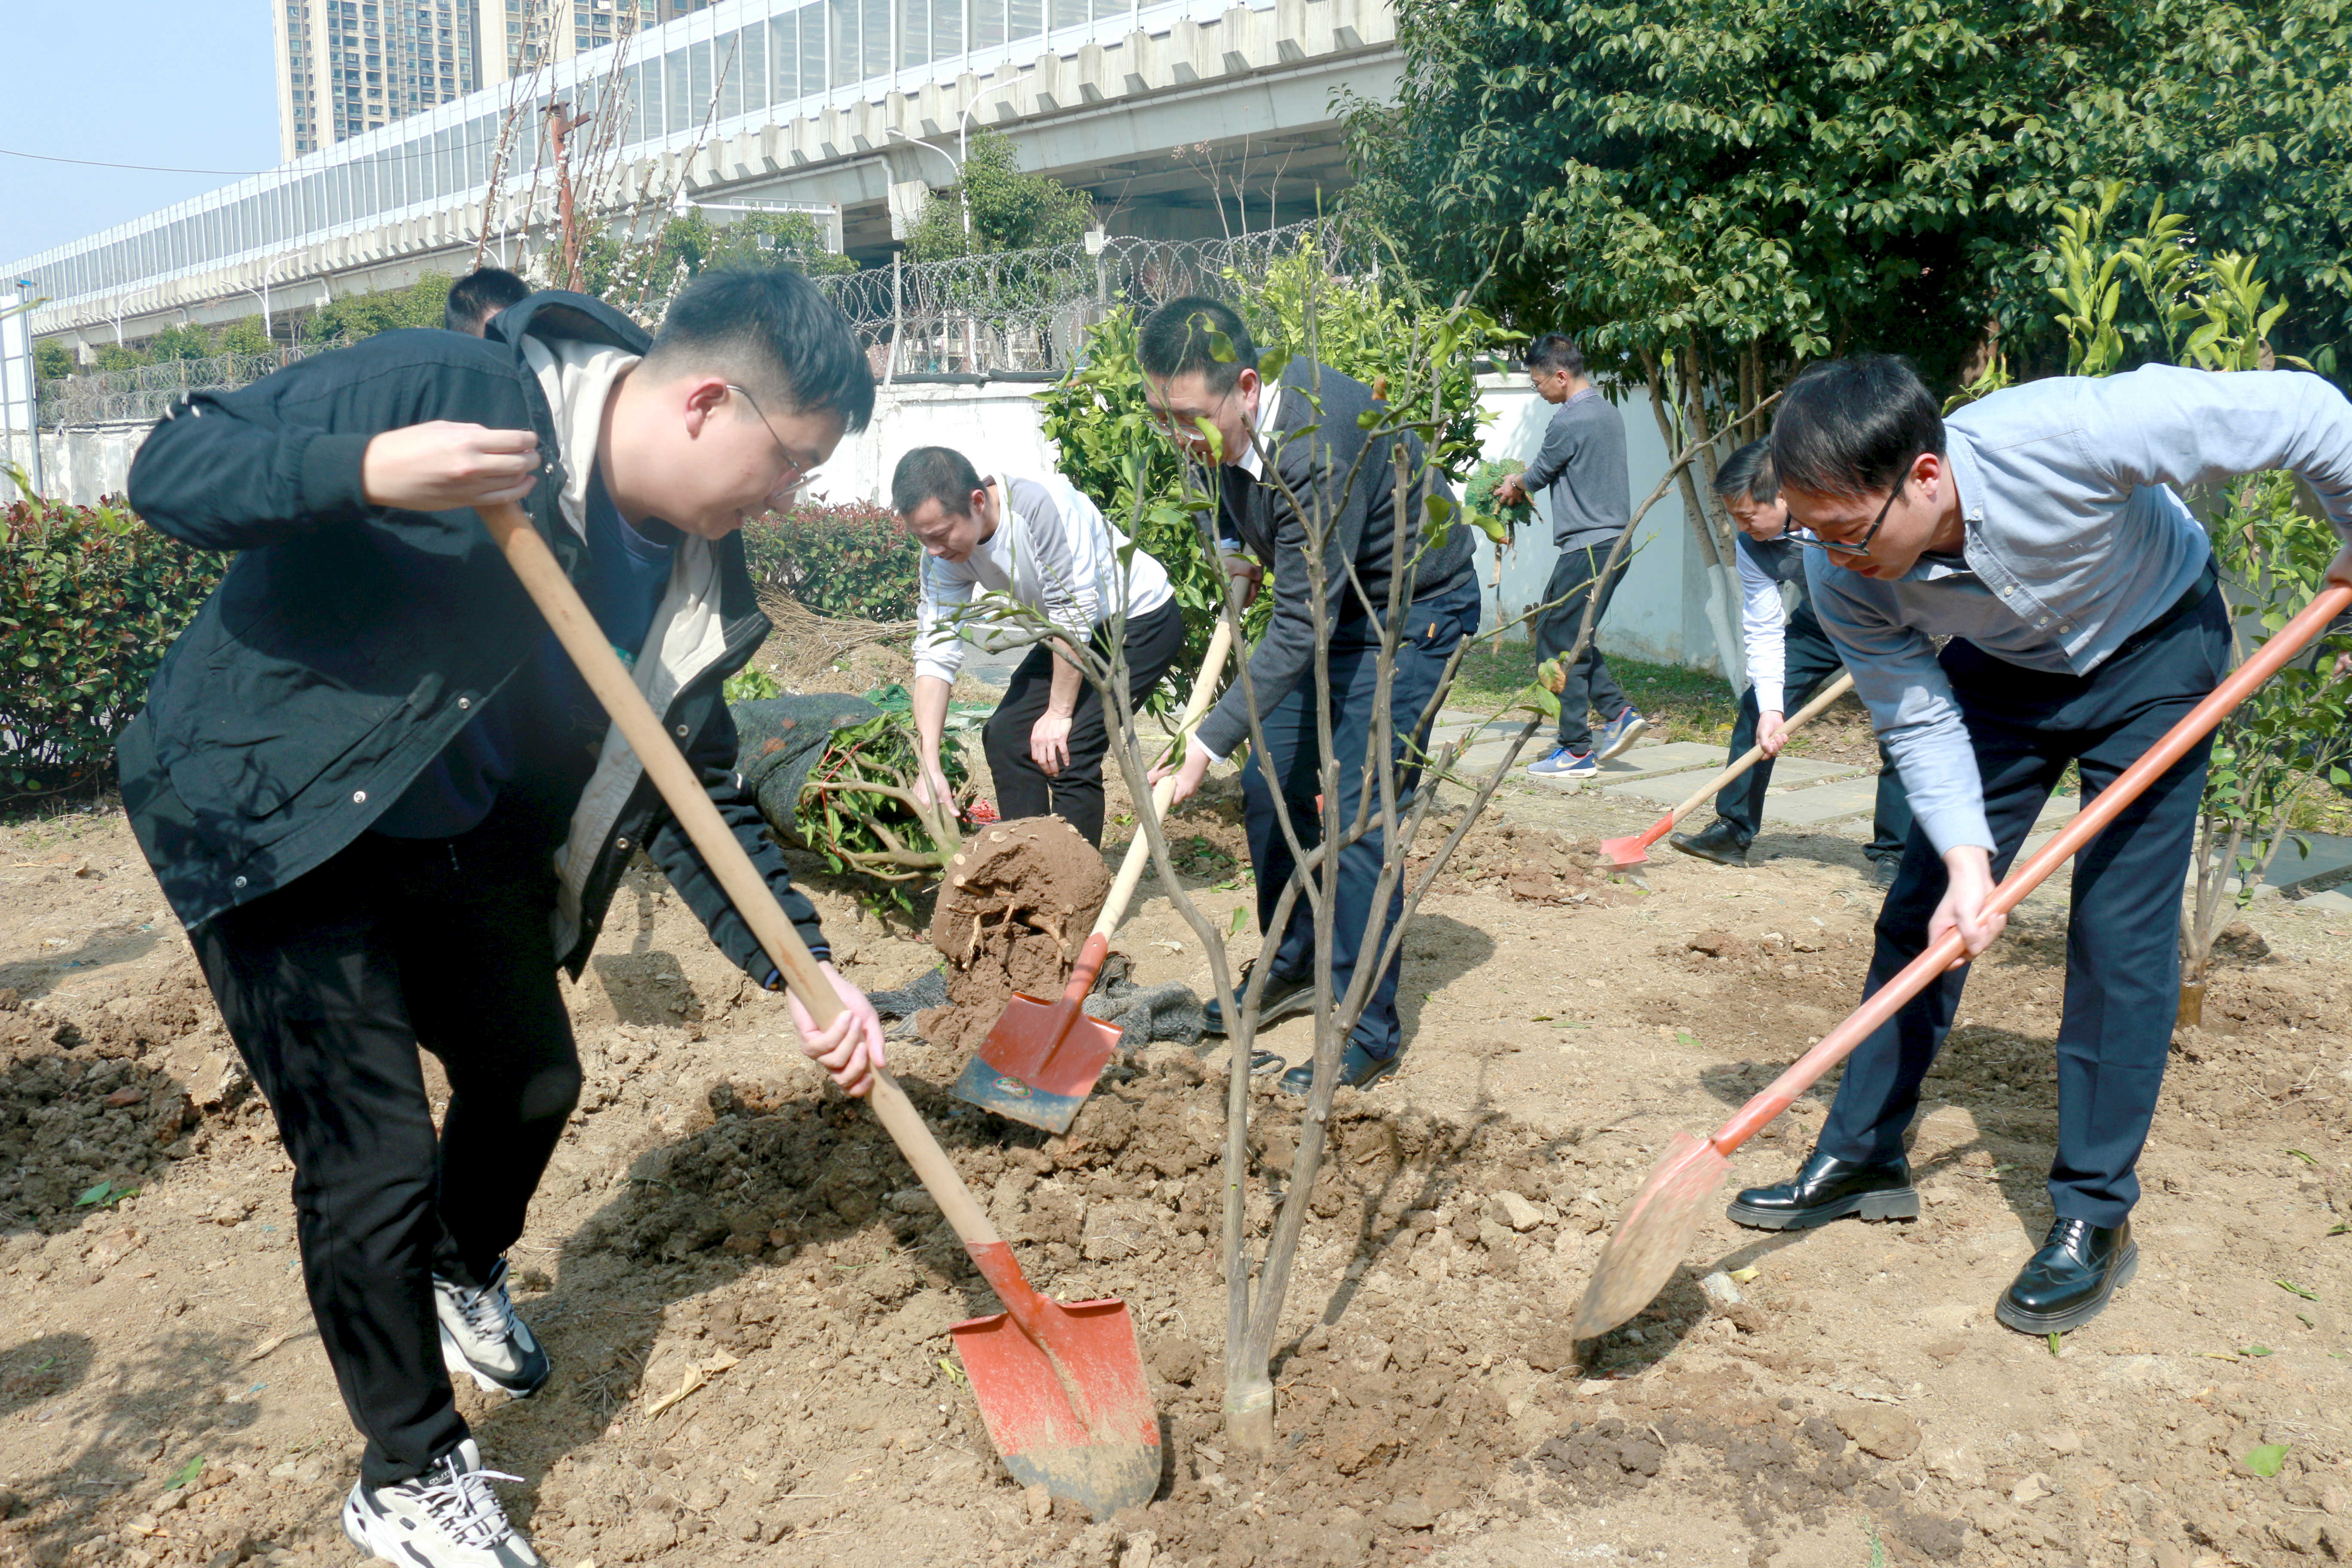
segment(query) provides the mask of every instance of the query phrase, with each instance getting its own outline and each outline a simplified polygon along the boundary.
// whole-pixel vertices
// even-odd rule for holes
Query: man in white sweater
[[[1776,758],[1787,742],[1784,714],[1804,704],[1843,669],[1842,658],[1813,613],[1801,548],[1788,534],[1788,510],[1780,496],[1767,439],[1739,447],[1719,468],[1714,488],[1740,531],[1735,541],[1744,600],[1744,645],[1749,680],[1729,744],[1732,761],[1760,744],[1764,759],[1717,794],[1715,821],[1698,834],[1673,834],[1671,844],[1686,854],[1728,866],[1743,866],[1759,829]],[[1877,886],[1890,887],[1914,818],[1899,772],[1882,743],[1873,837],[1865,851]],[[1783,584],[1796,587],[1798,603],[1792,614],[1783,600]]]
[[[1003,701],[983,730],[984,748],[1004,819],[1057,814],[1098,847],[1105,821],[1102,769],[1110,739],[1102,698],[1076,664],[1055,651],[1086,640],[1105,658],[1113,629],[1122,624],[1130,706],[1139,710],[1181,652],[1185,630],[1165,570],[1147,553],[1134,549],[1119,569],[1129,542],[1088,499],[1060,478],[982,477],[959,451],[931,446],[908,452],[895,469],[892,507],[923,545],[913,700],[925,797],[948,797],[939,754],[951,687],[963,658],[963,627],[982,633],[990,598],[1044,615],[1063,635],[1038,643],[1013,675]]]

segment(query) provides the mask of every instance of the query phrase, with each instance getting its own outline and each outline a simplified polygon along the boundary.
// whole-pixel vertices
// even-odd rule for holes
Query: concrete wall
[[[879,389],[876,416],[866,430],[845,441],[811,479],[811,494],[828,500],[886,501],[890,476],[904,452],[922,445],[953,446],[982,467],[1016,473],[1047,471],[1055,455],[1044,436],[1035,383],[991,382],[982,384],[895,384]],[[1614,599],[1600,641],[1605,652],[1721,673],[1708,621],[1710,583],[1676,490],[1669,490],[1637,528],[1633,563]],[[114,425],[43,433],[43,458],[49,495],[87,504],[125,490],[129,465],[147,426]],[[1496,593],[1496,548],[1479,540],[1479,580],[1489,586],[1484,626],[1489,630],[1541,600],[1555,557],[1543,500],[1537,499],[1538,519],[1503,553],[1499,598]],[[1482,447],[1487,458],[1532,458],[1551,411],[1519,376],[1491,376],[1482,383],[1482,405],[1491,415]],[[1612,395],[1626,427],[1632,492],[1636,505],[1656,486],[1668,459],[1643,392]]]

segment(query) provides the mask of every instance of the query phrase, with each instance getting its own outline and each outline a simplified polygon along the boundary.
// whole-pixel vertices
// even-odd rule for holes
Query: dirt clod
[[[951,863],[938,900],[930,931],[932,943],[948,961],[950,1005],[919,1015],[917,1025],[931,1043],[952,1050],[978,1047],[1014,992],[1055,997],[1108,892],[1111,879],[1099,853],[1063,819],[1051,816],[1001,823],[976,833]]]

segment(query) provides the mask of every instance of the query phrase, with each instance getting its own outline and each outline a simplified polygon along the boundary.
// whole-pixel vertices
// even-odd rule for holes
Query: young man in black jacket
[[[556,969],[580,973],[630,855],[648,853],[736,963],[770,986],[775,971],[561,650],[471,508],[505,500],[524,505],[817,957],[829,949],[733,771],[738,742],[719,689],[765,637],[737,531],[870,416],[873,382],[843,320],[802,278],[781,271],[705,274],[678,297],[657,340],[591,298],[542,292],[500,312],[486,336],[399,331],[299,363],[240,391],[194,396],[151,435],[132,465],[131,500],[148,523],[196,547],[237,552],[220,584],[167,656],[119,752],[125,807],[294,1161],[299,1242],[319,1331],[366,1449],[342,1521],[361,1550],[403,1563],[512,1568],[539,1561],[505,1517],[448,1385],[452,1370],[520,1398],[546,1383],[548,1358],[508,1304],[504,1259],[582,1082]],[[883,1054],[874,1009],[824,963],[846,1011],[822,1034],[793,1001],[804,1050],[858,1094]],[[440,1058],[453,1092],[437,1138],[415,1053]]]
[[[1316,919],[1308,899],[1297,898],[1284,931],[1265,930],[1297,864],[1273,804],[1279,789],[1301,847],[1312,849],[1322,837],[1317,630],[1305,554],[1311,525],[1324,530],[1329,710],[1339,822],[1349,825],[1378,777],[1365,767],[1378,692],[1381,627],[1394,573],[1409,574],[1400,600],[1406,621],[1391,669],[1390,695],[1399,816],[1408,809],[1419,770],[1401,765],[1417,724],[1454,647],[1476,631],[1482,605],[1466,529],[1456,528],[1439,548],[1423,549],[1423,512],[1432,496],[1451,496],[1413,436],[1372,436],[1361,423],[1381,410],[1370,386],[1304,359],[1291,360],[1276,384],[1262,380],[1252,336],[1234,311],[1218,300],[1192,296],[1155,309],[1139,330],[1138,357],[1154,413],[1190,448],[1207,451],[1202,424],[1216,430],[1221,533],[1228,542],[1228,571],[1255,584],[1265,566],[1275,570],[1276,599],[1268,628],[1250,655],[1248,689],[1236,680],[1194,732],[1178,771],[1177,802],[1195,792],[1208,767],[1250,739],[1250,703],[1261,717],[1265,742],[1243,769],[1246,826],[1270,974],[1261,1000],[1262,1023],[1312,1008]],[[1385,850],[1375,814],[1373,826],[1339,854],[1330,961],[1334,996],[1349,988],[1370,921]],[[1394,1069],[1402,1038],[1395,1004],[1402,949],[1372,985],[1340,1065],[1342,1084],[1362,1089]],[[1398,560],[1394,447],[1401,442],[1411,487],[1403,559]],[[1284,1075],[1285,1090],[1303,1096],[1313,1081],[1311,1062]],[[1211,1032],[1223,1033],[1225,1000],[1206,1006]],[[1385,931],[1402,916],[1402,887],[1392,890]]]

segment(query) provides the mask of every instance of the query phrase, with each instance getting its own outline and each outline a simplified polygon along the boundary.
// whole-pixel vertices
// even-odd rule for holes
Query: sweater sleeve
[[[1735,549],[1743,592],[1743,645],[1748,677],[1755,689],[1759,711],[1785,711],[1785,631],[1787,614],[1780,584],[1756,563],[1748,549]]]
[[[946,623],[949,613],[971,603],[972,584],[971,578],[949,573],[940,562],[925,552],[919,556],[919,597],[913,652],[917,676],[931,676],[952,685],[964,658],[963,640],[955,626]]]
[[[1576,455],[1578,444],[1575,422],[1563,406],[1553,414],[1536,455],[1521,477],[1522,485],[1530,494],[1553,485]]]

